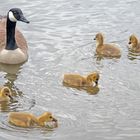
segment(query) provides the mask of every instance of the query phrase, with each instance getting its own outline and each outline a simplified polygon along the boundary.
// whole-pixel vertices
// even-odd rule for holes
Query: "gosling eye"
[[[52,116],[48,117],[51,119],[52,119]]]
[[[9,96],[9,94],[7,93],[4,95]]]

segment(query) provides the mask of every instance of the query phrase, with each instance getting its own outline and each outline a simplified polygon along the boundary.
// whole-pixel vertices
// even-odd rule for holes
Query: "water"
[[[8,1],[1,0],[1,7],[0,11],[1,15],[5,15],[10,8],[15,7],[19,7],[22,9],[25,16],[31,22],[29,25],[19,22],[17,26],[22,32],[26,38],[29,48],[29,60],[25,64],[13,66],[1,65],[0,80],[0,85],[8,85],[12,90],[16,101],[9,104],[2,104],[0,107],[0,139],[3,140],[24,140],[28,139],[33,140],[39,139],[58,140],[91,140],[95,139],[102,140],[140,140],[140,96],[139,92],[140,86],[140,73],[139,69],[140,63],[140,57],[132,54],[127,50],[128,37],[133,33],[140,37],[139,31],[140,27],[139,20],[140,22],[140,12],[139,8],[140,4],[140,0],[120,0],[116,1],[108,0],[45,0],[38,0],[34,1],[22,0],[18,1],[6,0]],[[13,126],[8,123],[7,118],[9,111],[26,111],[39,115],[45,111],[51,111],[59,121],[59,127],[51,131],[46,130],[45,128],[26,129]],[[62,77],[64,73],[79,73],[85,75],[93,71],[99,71],[101,76],[99,83],[99,88],[94,95],[87,91],[70,88],[63,86],[62,81]],[[120,59],[107,59],[97,60],[95,56],[95,42],[93,39],[97,32],[102,32],[105,34],[107,42],[115,42],[121,44],[122,56]]]

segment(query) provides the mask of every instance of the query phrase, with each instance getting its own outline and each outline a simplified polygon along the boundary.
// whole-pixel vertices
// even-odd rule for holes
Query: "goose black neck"
[[[6,29],[6,49],[9,50],[13,50],[17,49],[17,45],[15,39],[15,32],[16,22],[12,22],[8,19],[10,18],[7,18]]]

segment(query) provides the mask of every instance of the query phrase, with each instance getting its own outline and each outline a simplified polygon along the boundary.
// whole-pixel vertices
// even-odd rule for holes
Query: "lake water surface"
[[[25,16],[30,22],[30,24],[26,24],[19,22],[17,25],[24,35],[28,43],[29,49],[29,58],[27,62],[20,66],[18,65],[14,66],[0,65],[0,85],[8,85],[13,90],[13,94],[15,94],[15,102],[8,104],[0,104],[0,140],[37,140],[41,139],[50,140],[133,140],[140,140],[140,64],[140,57],[129,53],[127,46],[129,36],[133,33],[140,37],[140,0],[97,0],[38,0],[1,0],[0,13],[2,15],[6,15],[9,9],[15,7],[21,8]],[[59,127],[51,131],[41,128],[26,129],[13,126],[8,123],[7,119],[9,111],[24,111],[39,115],[45,111],[51,111],[59,121]],[[63,86],[62,79],[64,73],[78,73],[85,75],[93,71],[99,71],[101,76],[99,82],[99,89],[91,92],[89,91],[75,89]],[[102,32],[105,34],[107,42],[114,42],[121,45],[122,53],[122,57],[119,59],[107,59],[97,60],[95,56],[95,42],[93,39],[97,32]]]

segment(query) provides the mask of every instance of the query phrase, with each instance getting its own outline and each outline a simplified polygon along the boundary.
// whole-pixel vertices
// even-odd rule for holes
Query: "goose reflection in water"
[[[6,82],[2,85],[0,86],[7,86],[11,91],[13,96],[16,96],[22,94],[22,90],[21,92],[14,84],[14,82],[17,78],[20,72],[22,64],[12,65],[8,64],[4,64],[0,63],[0,72],[4,72],[4,75],[3,73],[5,80],[4,82]],[[9,102],[4,102],[0,103],[0,111],[6,111],[10,110],[10,104],[14,103],[17,101],[13,100]]]
[[[0,63],[0,70],[1,72],[5,72],[5,74],[4,78],[12,84],[10,85],[14,84],[14,82],[17,78],[17,77],[20,72],[22,64],[12,65],[8,64],[4,64]]]

